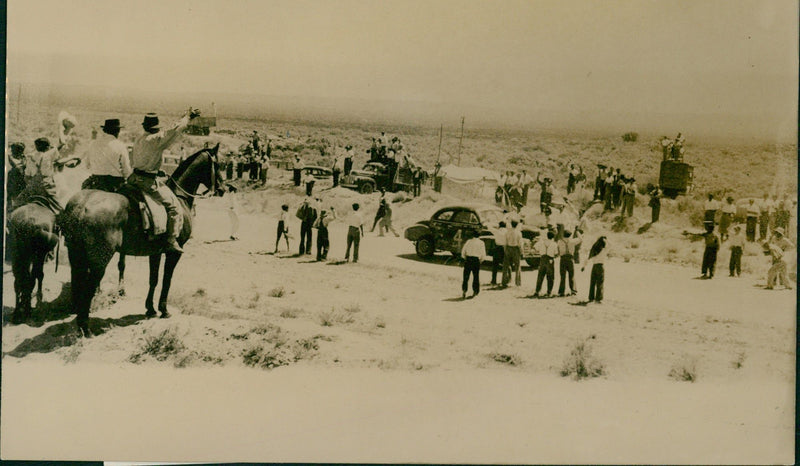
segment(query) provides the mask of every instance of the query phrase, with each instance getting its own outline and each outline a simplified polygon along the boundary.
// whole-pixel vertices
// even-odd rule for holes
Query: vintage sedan
[[[495,247],[494,233],[498,232],[499,222],[504,219],[504,211],[497,206],[476,204],[446,206],[436,211],[429,220],[423,220],[407,228],[404,233],[405,238],[415,243],[417,256],[426,259],[430,258],[438,251],[447,251],[455,255],[460,255],[465,239],[465,231],[477,232],[486,245],[487,254],[491,255]],[[523,224],[522,229],[523,242],[522,247],[522,258],[532,267],[538,266],[539,257],[534,253],[533,246],[540,234],[540,229]]]
[[[316,179],[327,179],[332,177],[332,170],[329,168],[318,166],[314,166],[308,165],[303,168],[302,173],[305,174],[309,174]]]

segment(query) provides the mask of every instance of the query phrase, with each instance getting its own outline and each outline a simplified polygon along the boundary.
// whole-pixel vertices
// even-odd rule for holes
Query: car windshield
[[[484,226],[491,227],[497,227],[498,223],[503,220],[503,214],[501,210],[497,209],[486,209],[478,211],[480,218],[481,222]]]

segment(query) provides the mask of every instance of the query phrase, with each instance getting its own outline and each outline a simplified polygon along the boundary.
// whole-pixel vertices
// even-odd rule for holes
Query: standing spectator
[[[579,265],[580,261],[580,249],[583,241],[582,237],[583,231],[579,226],[576,226],[572,234],[572,241],[574,245],[574,263]]]
[[[250,180],[255,181],[260,179],[259,173],[260,167],[260,163],[256,157],[258,156],[252,156],[250,159]]]
[[[769,230],[770,222],[770,213],[772,209],[772,203],[769,198],[767,193],[765,193],[762,200],[759,204],[759,240],[764,241],[767,239]]]
[[[56,197],[56,189],[54,175],[56,162],[59,158],[59,151],[52,146],[47,138],[42,137],[35,140],[35,152],[24,155],[24,187],[15,200],[14,209],[31,201],[33,196],[40,196],[48,200],[50,205],[59,212],[63,209]]]
[[[605,180],[605,171],[606,167],[602,164],[598,164],[598,174],[595,180],[594,193],[593,200],[603,200],[604,198],[605,190],[604,186]]]
[[[605,236],[601,236],[593,245],[590,250],[586,263],[582,266],[581,271],[583,272],[588,264],[592,264],[590,275],[590,281],[588,301],[591,302],[601,303],[603,299],[604,277],[604,263],[607,256],[607,241]]]
[[[71,155],[75,150],[79,139],[75,135],[74,130],[77,125],[77,121],[74,116],[65,111],[60,111],[58,118],[59,122],[58,129],[58,143],[56,148],[61,157]]]
[[[493,233],[495,245],[492,251],[493,260],[492,267],[492,274],[491,285],[497,285],[497,273],[499,269],[501,272],[501,281],[502,279],[502,273],[504,257],[506,225],[505,221],[500,221],[498,229]]]
[[[543,181],[540,178],[540,173],[537,173],[536,181],[540,186],[541,190],[540,197],[540,212],[544,213],[550,210],[549,206],[552,200],[552,180],[546,176]]]
[[[385,196],[385,190],[381,187],[381,196],[379,202],[379,206],[376,212],[371,230],[369,231],[373,232],[376,226],[381,219],[385,216],[386,212],[386,206],[387,204]]]
[[[661,144],[663,156],[662,160],[665,161],[670,157],[671,153],[672,144],[672,140],[667,137],[668,136],[663,136],[660,142]]]
[[[777,203],[776,208],[776,227],[780,227],[786,230],[789,226],[790,211],[791,207],[791,203],[788,198],[788,194],[784,194],[782,199]]]
[[[724,242],[728,237],[728,230],[733,221],[734,217],[736,213],[736,206],[734,203],[734,199],[730,196],[728,196],[725,203],[722,207],[722,213],[720,219],[719,225],[720,233],[720,240]]]
[[[605,179],[603,185],[603,191],[604,211],[610,211],[614,210],[613,199],[613,191],[614,183],[615,179],[613,173],[613,169],[609,168]]]
[[[293,165],[293,177],[294,185],[298,188],[301,184],[301,177],[304,166],[303,162],[299,154],[296,154]]]
[[[379,160],[379,153],[377,141],[375,137],[373,137],[372,140],[371,146],[368,152],[370,155],[370,162],[373,162]]]
[[[238,239],[236,235],[238,231],[240,224],[238,214],[238,203],[235,196],[236,190],[235,186],[228,185],[228,212],[230,223],[230,234],[229,238],[234,241]]]
[[[713,226],[715,222],[716,217],[716,213],[720,206],[719,202],[715,200],[713,194],[708,194],[707,200],[704,204],[704,222],[711,222]]]
[[[413,182],[413,196],[416,197],[420,196],[421,192],[422,172],[420,167],[416,167],[413,172],[412,178]]]
[[[570,295],[575,295],[577,292],[574,282],[574,259],[573,255],[576,246],[569,230],[563,232],[563,237],[558,241],[559,271],[560,278],[558,296],[564,296],[565,292],[566,279],[568,278],[570,291]]]
[[[746,235],[747,241],[752,242],[756,241],[756,233],[759,211],[758,205],[755,204],[754,199],[750,198],[749,201],[746,212]]]
[[[314,185],[316,180],[310,172],[306,172],[303,176],[303,182],[305,186],[306,196],[313,196],[313,191]]]
[[[714,275],[715,266],[717,258],[717,253],[719,248],[720,242],[719,238],[714,231],[714,223],[705,221],[706,233],[704,234],[705,246],[701,271],[703,278],[711,279]]]
[[[570,163],[569,168],[567,184],[567,194],[570,194],[575,191],[575,186],[580,172],[579,172],[574,163]]]
[[[348,176],[352,169],[353,161],[353,149],[351,145],[346,145],[346,153],[343,164],[344,176]]]
[[[260,179],[262,186],[266,184],[268,177],[268,173],[270,166],[270,157],[266,155],[262,155],[260,161],[261,168],[260,173]]]
[[[237,158],[236,162],[236,167],[237,179],[241,179],[243,175],[244,171],[245,162],[245,158],[244,156],[240,154]]]
[[[478,238],[478,233],[472,230],[466,230],[464,233],[470,237],[463,246],[461,255],[464,260],[464,267],[462,285],[462,299],[466,297],[470,274],[474,275],[473,276],[472,288],[473,292],[472,297],[478,296],[480,289],[479,274],[481,263],[486,256],[485,244],[482,240]]]
[[[322,209],[318,218],[314,226],[318,229],[317,238],[317,251],[316,260],[321,261],[326,260],[330,244],[328,226],[330,222],[336,218],[333,206],[330,207],[330,216],[326,210]]]
[[[440,173],[442,168],[441,163],[437,161],[434,167],[433,180],[433,187],[435,192],[441,193],[442,187],[443,178]]]
[[[520,265],[522,238],[521,232],[518,228],[518,220],[512,219],[507,226],[506,230],[503,268],[502,287],[507,287],[510,281],[512,272],[513,271],[515,275],[515,286],[521,286],[521,272]]]
[[[613,189],[613,197],[612,201],[614,210],[620,207],[622,199],[624,188],[627,182],[626,177],[622,174],[620,169],[618,167],[614,176]]]
[[[226,180],[230,181],[233,177],[235,163],[234,158],[233,152],[229,152],[228,157],[228,159],[225,167],[226,175]]]
[[[787,289],[793,289],[787,277],[787,266],[785,258],[786,252],[795,246],[789,240],[785,238],[783,228],[779,227],[775,229],[772,237],[768,243],[769,251],[772,258],[772,265],[768,272],[766,289],[773,290],[778,281]]]
[[[392,222],[392,209],[391,204],[384,200],[383,203],[385,211],[384,215],[381,219],[379,223],[379,236],[384,236],[384,228],[387,234],[390,230],[397,238],[399,235],[393,227]]]
[[[633,216],[636,194],[638,187],[635,181],[635,178],[631,177],[628,181],[626,188],[625,194],[627,198],[627,216],[631,219]]]
[[[522,170],[522,172],[519,178],[519,184],[522,198],[521,202],[523,206],[527,206],[529,190],[534,181],[531,176],[527,174],[526,170]]]
[[[332,167],[332,172],[333,188],[337,187],[339,184],[339,179],[342,169],[342,157],[337,155],[334,159]]]
[[[277,253],[280,240],[283,235],[285,239],[286,244],[288,252],[290,250],[288,230],[288,212],[289,206],[286,204],[282,204],[281,211],[277,227],[276,241],[275,246],[275,253]]]
[[[661,202],[662,192],[657,184],[650,191],[650,196],[649,205],[651,208],[651,223],[655,223],[659,221],[660,215]]]
[[[346,219],[346,224],[348,225],[347,244],[345,260],[349,262],[351,246],[353,246],[353,262],[357,264],[360,240],[364,233],[363,218],[359,210],[360,206],[357,202],[352,205],[353,211]]]
[[[554,232],[550,229],[546,235],[546,239],[541,239],[535,244],[536,252],[540,255],[540,259],[537,277],[537,281],[535,290],[534,297],[539,297],[541,287],[545,278],[547,279],[547,296],[551,296],[554,283],[554,262],[555,258],[558,254],[558,247],[554,239]]]
[[[729,239],[729,247],[731,251],[729,266],[730,277],[740,276],[741,272],[741,260],[743,253],[745,238],[741,231],[741,226],[736,224],[733,228],[733,234]]]
[[[299,255],[310,254],[312,245],[312,228],[318,216],[316,209],[311,204],[310,198],[306,198],[297,211],[296,215],[301,221],[300,243],[299,248]]]
[[[778,198],[777,194],[773,194],[769,206],[770,228],[774,230],[777,226],[778,216],[778,211],[780,207],[780,201]]]

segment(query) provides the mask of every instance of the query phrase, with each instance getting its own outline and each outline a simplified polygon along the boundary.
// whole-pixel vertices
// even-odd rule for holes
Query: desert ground
[[[685,230],[700,231],[695,221],[703,191],[728,192],[740,197],[760,197],[763,190],[796,192],[796,148],[771,144],[716,145],[695,144],[697,193],[664,203],[661,223],[639,233],[649,218],[646,196],[638,196],[635,217],[619,226],[612,215],[588,211],[586,242],[606,233],[611,241],[603,304],[585,304],[589,272],[577,272],[578,296],[532,300],[537,272],[523,267],[522,287],[490,288],[488,263],[481,272],[482,291],[475,299],[461,300],[461,264],[445,253],[423,262],[401,232],[439,207],[465,199],[425,187],[420,198],[391,194],[399,238],[368,233],[362,241],[359,263],[343,263],[346,227],[334,220],[328,262],[316,262],[313,255],[296,256],[300,222],[290,215],[291,249],[273,253],[280,204],[296,207],[305,193],[291,185],[289,172],[273,169],[264,188],[239,182],[239,241],[229,241],[228,199],[214,198],[197,201],[194,234],[173,278],[169,319],[144,319],[148,259],[128,257],[124,296],[117,289],[116,258],[110,263],[91,315],[92,339],[79,338],[69,303],[69,266],[62,246],[57,273],[52,261],[45,266],[44,298],[28,324],[10,325],[14,285],[8,261],[3,270],[2,448],[4,458],[40,458],[163,461],[282,461],[574,463],[791,463],[793,455],[796,319],[794,290],[763,290],[768,260],[755,245],[747,245],[742,278],[727,277],[728,251],[723,244],[714,280],[698,280],[702,246],[682,235]],[[643,180],[656,177],[659,158],[652,140],[626,145],[617,136],[513,134],[484,132],[468,137],[463,165],[539,169],[562,176],[568,160],[579,161],[590,174],[595,162],[608,161]],[[291,137],[277,142],[283,152],[319,150],[318,163],[348,142],[363,150],[370,128],[225,120],[209,138],[185,136],[182,143],[194,148],[217,140],[233,151],[253,128]],[[343,214],[351,202],[360,202],[371,220],[379,194],[363,195],[321,182],[316,193]],[[414,156],[430,166],[436,158],[437,130],[402,130]],[[9,140],[30,138],[47,124],[8,125]],[[34,107],[21,121],[49,121],[53,109]],[[98,111],[74,111],[80,121],[99,123],[106,116]],[[580,378],[569,370],[579,363],[595,377]],[[85,176],[80,167],[62,176],[70,182]],[[134,135],[138,115],[121,116]],[[717,163],[721,157],[737,161],[740,169]]]

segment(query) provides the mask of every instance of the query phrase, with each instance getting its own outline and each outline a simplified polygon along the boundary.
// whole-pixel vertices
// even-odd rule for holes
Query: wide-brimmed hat
[[[159,123],[159,119],[156,113],[149,113],[145,115],[142,124],[142,126],[147,129],[159,129],[160,127]]]
[[[10,149],[12,150],[12,154],[16,149],[19,153],[23,153],[25,149],[25,144],[22,142],[15,142],[10,144]]]
[[[774,233],[779,234],[779,235],[784,236],[785,234],[785,232],[783,228],[782,227],[778,227],[774,229]]]
[[[105,130],[109,130],[110,131],[117,130],[124,127],[120,124],[120,120],[115,118],[116,119],[106,119],[104,124],[100,126]]]

